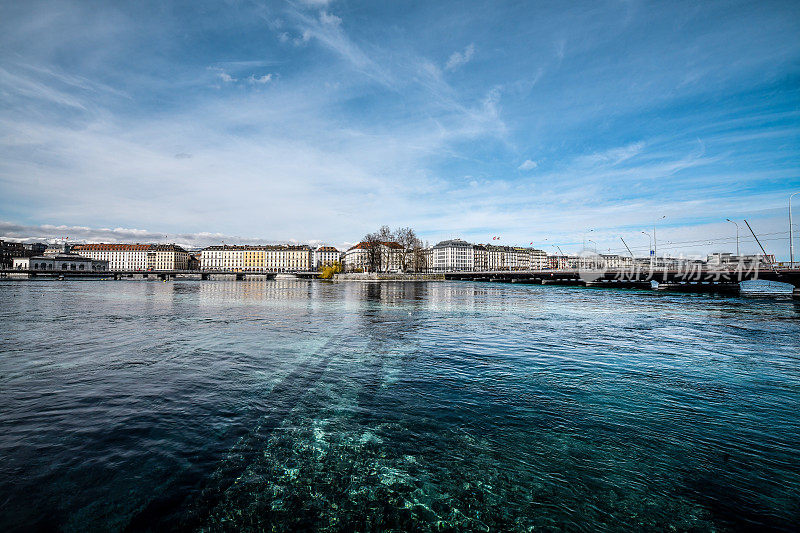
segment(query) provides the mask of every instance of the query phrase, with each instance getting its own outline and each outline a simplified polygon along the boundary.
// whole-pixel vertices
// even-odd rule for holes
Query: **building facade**
[[[83,244],[73,246],[72,251],[80,255],[93,259],[107,261],[109,271],[155,271],[188,270],[189,253],[181,247],[173,244]]]
[[[266,272],[288,272],[307,271],[312,268],[313,260],[313,252],[308,245],[265,245],[261,246],[237,245],[232,246],[224,245],[222,246],[213,246],[203,249],[200,253],[200,269],[204,271]]]
[[[489,269],[488,264],[488,255],[486,246],[478,244],[472,246],[473,250],[473,255],[474,271],[486,271]]]
[[[12,268],[14,258],[18,258],[40,256],[44,254],[48,247],[43,243],[24,243],[7,241],[0,239],[0,268]]]
[[[460,239],[451,239],[442,241],[432,247],[432,271],[439,272],[464,271],[473,271],[475,263],[474,258],[474,250],[473,245]]]
[[[341,253],[336,248],[328,246],[321,246],[313,250],[313,259],[312,263],[315,270],[323,266],[329,266],[340,261]]]
[[[23,257],[13,258],[13,269],[18,270],[77,272],[88,272],[109,271],[108,262],[103,260],[97,260],[75,254],[64,253],[60,254],[44,256]]]

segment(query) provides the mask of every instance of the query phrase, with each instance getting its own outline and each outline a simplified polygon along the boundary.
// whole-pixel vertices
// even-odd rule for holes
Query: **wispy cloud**
[[[320,11],[320,22],[325,25],[338,26],[342,23],[342,19],[339,17],[325,11]]]
[[[38,81],[32,79],[28,77],[10,72],[0,66],[0,87],[5,95],[11,95],[38,100],[45,100],[59,105],[82,109],[86,109],[80,99],[66,92],[55,89],[51,85]]]
[[[538,162],[534,161],[530,159],[526,159],[521,165],[519,165],[518,169],[521,170],[526,171],[536,169],[538,166]]]
[[[445,66],[446,70],[455,70],[459,68],[470,61],[473,57],[475,50],[474,44],[470,44],[462,51],[453,52],[449,58]]]

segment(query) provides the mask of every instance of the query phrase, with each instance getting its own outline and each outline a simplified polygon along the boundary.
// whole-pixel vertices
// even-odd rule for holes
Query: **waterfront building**
[[[439,242],[432,249],[432,270],[436,272],[461,271],[474,271],[474,253],[473,246],[469,243],[460,239],[452,239]]]
[[[0,240],[0,268],[11,268],[15,257],[25,257],[25,251],[22,243],[10,241]]]
[[[336,248],[329,246],[321,246],[313,250],[312,268],[317,269],[322,266],[329,266],[340,261],[340,252]]]
[[[605,268],[610,270],[629,269],[633,267],[634,261],[632,257],[628,256],[623,256],[616,254],[600,254],[601,261]]]
[[[485,246],[487,253],[487,269],[490,271],[494,271],[507,270],[506,261],[506,251],[504,246],[486,244]]]
[[[539,249],[533,248],[528,248],[529,260],[529,268],[532,270],[542,270],[548,268],[549,264],[547,255],[545,251]]]
[[[14,258],[18,258],[38,256],[43,255],[48,245],[41,243],[24,243],[7,241],[0,239],[0,268],[12,268]]]
[[[550,268],[559,269],[576,269],[580,268],[582,259],[578,256],[570,255],[556,255],[552,256],[549,256],[548,261]]]
[[[524,263],[524,256],[527,255],[522,248],[507,246],[505,248],[506,270],[521,270],[526,269]]]
[[[308,271],[312,269],[313,253],[309,245],[289,245],[287,248],[288,267],[290,271]]]
[[[373,244],[376,248],[374,251],[370,249],[371,244],[366,242],[360,242],[349,249],[345,252],[344,263],[345,270],[351,272],[366,272],[375,270],[383,272],[398,272],[402,270],[403,251],[403,247],[396,242],[382,242]]]
[[[223,245],[207,247],[200,252],[200,269],[204,271],[268,272],[285,272],[308,271],[312,264],[312,249],[306,245],[260,245],[256,246],[244,245]]]
[[[110,271],[155,271],[188,270],[188,252],[181,247],[173,244],[81,244],[72,247],[72,251],[92,259],[108,261]]]
[[[47,245],[43,243],[23,243],[23,247],[25,251],[24,255],[30,257],[43,255],[47,249]]]
[[[480,244],[476,244],[472,246],[473,251],[473,255],[474,271],[484,271],[488,270],[488,258],[486,246]]]
[[[13,269],[18,270],[62,271],[67,272],[86,272],[109,271],[109,266],[108,261],[92,259],[87,257],[71,253],[63,253],[46,256],[18,257],[13,258]]]
[[[714,253],[707,255],[706,262],[709,266],[722,266],[730,268],[735,268],[740,264],[747,268],[752,268],[756,266],[768,266],[775,262],[775,258],[773,254],[764,255],[762,254],[737,255],[725,252],[726,253]]]
[[[64,243],[46,245],[45,249],[42,255],[49,256],[56,255],[64,253],[71,253],[72,246],[66,242],[62,242]]]

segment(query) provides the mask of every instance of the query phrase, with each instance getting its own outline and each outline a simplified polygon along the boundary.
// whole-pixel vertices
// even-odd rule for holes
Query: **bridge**
[[[800,268],[775,267],[765,266],[727,268],[721,267],[715,268],[705,265],[699,268],[671,269],[654,268],[600,269],[559,269],[496,271],[459,271],[438,273],[447,280],[564,285],[610,288],[627,288],[650,289],[654,280],[658,285],[658,289],[686,292],[738,293],[741,282],[755,280],[782,282],[794,286],[793,296],[800,299]],[[18,278],[111,279],[152,279],[165,280],[186,279],[209,280],[266,280],[283,277],[305,279],[317,279],[317,271],[302,271],[281,273],[267,272],[176,270],[154,271],[101,271],[0,269],[0,279]]]
[[[656,268],[590,269],[563,269],[504,271],[462,272],[443,272],[445,279],[457,280],[566,285],[613,288],[651,288],[654,281],[658,283],[658,289],[689,292],[733,293],[739,291],[741,282],[757,280],[780,282],[790,284],[794,287],[793,296],[800,299],[800,268],[772,268],[765,266],[727,268],[721,267],[716,268],[705,265],[699,268],[670,269]]]

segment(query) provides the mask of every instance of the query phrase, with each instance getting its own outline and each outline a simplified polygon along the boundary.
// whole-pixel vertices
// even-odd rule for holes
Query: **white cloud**
[[[267,84],[273,80],[273,73],[268,73],[268,74],[260,76],[251,75],[247,80],[252,84]]]
[[[532,170],[538,167],[538,162],[534,161],[530,159],[528,159],[522,163],[518,168],[520,170],[525,170],[523,171]]]
[[[450,56],[444,68],[451,71],[459,68],[470,61],[474,54],[475,49],[474,44],[470,44],[465,48],[463,52],[455,52]]]
[[[335,15],[329,13],[325,11],[320,11],[320,22],[328,25],[337,26],[341,24],[342,20],[341,18]]]
[[[216,76],[225,83],[234,83],[238,80],[222,69],[218,67],[207,67],[211,70],[216,72]]]

